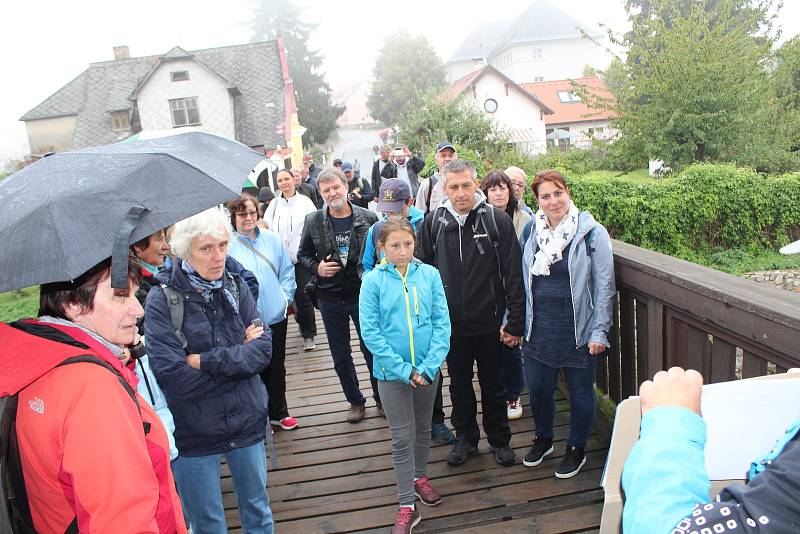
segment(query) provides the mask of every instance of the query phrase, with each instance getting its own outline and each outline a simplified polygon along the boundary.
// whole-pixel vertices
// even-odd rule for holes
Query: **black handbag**
[[[317,276],[313,274],[303,289],[304,293],[312,304],[315,309],[319,309],[318,297],[317,292]]]

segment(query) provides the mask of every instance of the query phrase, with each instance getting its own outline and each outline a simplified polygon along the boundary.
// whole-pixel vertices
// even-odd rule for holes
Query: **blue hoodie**
[[[362,282],[359,300],[359,312],[361,332],[364,343],[373,355],[373,375],[379,380],[385,381],[398,380],[408,383],[413,368],[429,382],[433,380],[448,352],[451,330],[446,297],[439,272],[432,266],[413,260],[408,267],[406,277],[402,277],[393,264],[381,264],[365,275]]]
[[[378,236],[373,236],[373,232],[380,230],[376,229],[386,220],[383,218],[370,227],[366,236],[363,248],[362,263],[364,275],[369,272],[375,267],[376,261],[376,244],[378,241]],[[419,226],[424,218],[424,213],[412,205],[409,210],[408,219],[415,233],[417,232]],[[378,256],[382,261],[384,257],[382,250]]]

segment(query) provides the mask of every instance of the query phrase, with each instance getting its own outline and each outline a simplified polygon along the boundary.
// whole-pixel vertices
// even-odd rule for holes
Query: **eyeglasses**
[[[238,217],[245,218],[252,217],[256,217],[257,215],[257,211],[248,211],[246,212],[237,212],[236,215]]]

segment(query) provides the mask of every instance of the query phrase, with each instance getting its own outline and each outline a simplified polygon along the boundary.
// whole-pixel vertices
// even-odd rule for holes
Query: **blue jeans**
[[[220,484],[220,467],[221,454],[192,457],[180,456],[171,464],[184,511],[194,534],[227,534],[228,530],[222,500],[222,494]],[[267,471],[265,447],[263,441],[252,445],[225,452],[227,463],[232,475],[242,527],[244,533],[272,534],[274,528],[272,514],[266,489],[267,483]]]
[[[318,303],[334,364],[334,368],[348,403],[355,405],[363,405],[366,401],[359,388],[359,383],[352,356],[349,325],[351,317],[358,335],[360,347],[366,361],[370,376],[374,399],[376,403],[380,403],[380,397],[377,387],[377,381],[372,373],[373,367],[373,360],[371,352],[365,346],[361,337],[360,330],[358,302],[334,302],[320,298]]]
[[[585,447],[591,427],[596,407],[594,383],[596,364],[596,357],[591,357],[589,365],[584,368],[563,367],[570,394],[570,432],[567,444],[573,447]],[[526,354],[524,365],[525,374],[529,389],[536,437],[552,440],[554,436],[554,428],[555,407],[554,394],[557,383],[559,368],[553,368]]]
[[[520,396],[524,387],[524,378],[522,360],[522,349],[518,346],[512,349],[503,344],[502,350],[503,366],[503,376],[506,393],[506,401],[516,401]]]

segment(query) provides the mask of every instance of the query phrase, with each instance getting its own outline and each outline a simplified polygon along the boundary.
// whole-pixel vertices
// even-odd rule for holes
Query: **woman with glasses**
[[[311,273],[297,259],[297,254],[306,216],[316,211],[316,206],[308,197],[301,194],[296,190],[296,182],[291,172],[287,170],[281,170],[277,172],[276,181],[279,190],[279,194],[270,204],[264,214],[264,219],[270,229],[278,234],[293,264],[297,289],[294,296],[295,319],[300,327],[300,331],[304,341],[303,346],[304,350],[309,351],[315,349],[316,323],[314,310],[311,302],[305,293],[304,289],[311,277]]]
[[[229,254],[255,275],[259,286],[257,305],[259,313],[264,325],[268,325],[272,332],[272,358],[269,366],[260,374],[269,394],[269,416],[271,424],[278,426],[285,430],[292,430],[298,426],[297,420],[289,415],[286,399],[285,366],[285,356],[288,308],[292,303],[295,293],[295,272],[291,261],[278,236],[273,232],[261,229],[256,225],[257,217],[257,202],[255,198],[243,193],[242,196],[229,202],[227,206],[231,217],[231,222],[236,232],[230,244]]]

